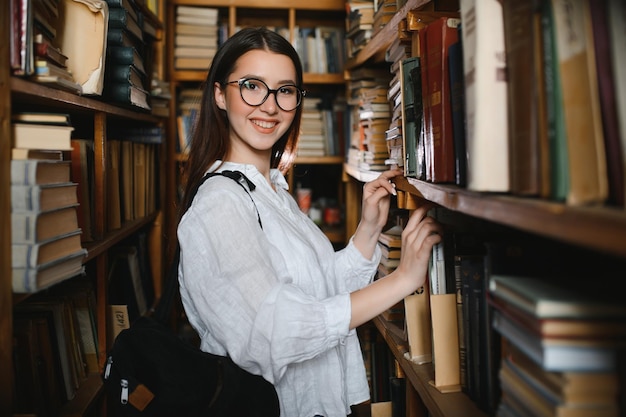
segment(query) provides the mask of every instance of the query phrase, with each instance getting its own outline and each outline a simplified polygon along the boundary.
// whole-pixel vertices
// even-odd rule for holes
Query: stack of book
[[[379,265],[378,272],[378,276],[385,276],[392,272],[398,266],[400,258],[401,248],[401,234],[402,230],[401,226],[396,225],[381,233],[379,237],[378,242],[382,252],[381,260]]]
[[[174,66],[177,69],[196,70],[207,70],[210,65],[218,47],[218,9],[215,8],[180,5],[176,7],[176,21],[174,31]]]
[[[104,85],[104,96],[111,101],[140,108],[146,110],[151,110],[149,88],[144,60],[146,52],[143,30],[134,3],[129,0],[107,0],[109,7],[109,28],[107,34],[107,46]]]
[[[360,131],[362,132],[360,140],[361,159],[359,162],[359,168],[370,171],[383,171],[388,168],[385,162],[389,156],[386,139],[386,131],[390,125],[391,115],[391,111],[389,103],[387,99],[387,88],[383,85],[377,85],[364,91],[362,95],[359,111],[359,119]]]
[[[489,282],[489,302],[494,308],[493,325],[506,341],[506,348],[501,360],[500,378],[503,395],[499,406],[501,410],[523,410],[520,415],[563,415],[567,412],[580,416],[619,416],[619,409],[617,387],[618,357],[620,349],[626,339],[626,328],[623,323],[626,316],[626,308],[622,302],[575,291],[570,287],[535,278],[505,275],[491,275]],[[584,386],[579,386],[581,380],[585,381]]]
[[[81,244],[81,229],[78,223],[77,208],[79,204],[76,189],[78,185],[70,180],[71,162],[63,159],[63,152],[70,149],[70,139],[72,128],[69,122],[69,116],[61,114],[14,113],[12,126],[14,138],[11,165],[11,214],[12,236],[12,279],[13,291],[17,293],[30,293],[35,292],[83,272],[82,262],[86,253]]]
[[[371,38],[374,31],[374,2],[363,0],[351,0],[346,3],[347,16],[346,17],[346,34],[347,52],[349,57],[356,55],[367,43]]]
[[[303,108],[300,134],[297,155],[301,156],[320,157],[326,154],[325,124],[323,114],[320,108],[323,100],[319,97],[307,97],[303,102]]]

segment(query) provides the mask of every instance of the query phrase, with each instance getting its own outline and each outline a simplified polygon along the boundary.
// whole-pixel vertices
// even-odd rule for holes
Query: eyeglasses
[[[253,78],[243,78],[243,79],[227,82],[225,84],[238,84],[242,100],[247,104],[251,106],[260,106],[266,101],[270,94],[274,94],[277,105],[281,110],[289,112],[295,110],[300,104],[306,92],[295,85],[289,84],[283,85],[275,89],[270,89],[264,81]]]

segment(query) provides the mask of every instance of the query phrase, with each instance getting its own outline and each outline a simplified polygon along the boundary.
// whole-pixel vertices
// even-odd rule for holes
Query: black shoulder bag
[[[139,318],[117,336],[109,353],[103,375],[105,387],[115,416],[193,417],[271,417],[280,415],[278,398],[274,386],[260,376],[251,374],[237,366],[230,358],[204,352],[179,338],[166,324],[178,287],[178,271],[179,249],[177,244],[176,255],[170,270],[165,290],[153,316]],[[256,187],[243,173],[236,171],[206,174],[193,192],[193,197],[202,183],[214,175],[224,175],[236,181],[248,192],[242,181],[246,182],[251,191]],[[262,228],[260,217],[257,210],[258,221]]]

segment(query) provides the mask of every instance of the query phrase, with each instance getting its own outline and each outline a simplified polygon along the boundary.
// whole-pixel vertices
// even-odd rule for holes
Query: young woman
[[[186,190],[196,187],[206,172],[228,170],[242,172],[252,184],[249,195],[231,179],[220,176],[213,177],[201,185],[190,207],[181,217],[178,228],[181,255],[179,278],[182,301],[189,320],[201,337],[201,350],[229,356],[242,368],[262,376],[275,385],[280,401],[281,415],[287,417],[338,417],[350,414],[350,406],[369,400],[369,390],[361,351],[355,329],[413,292],[424,283],[432,246],[440,241],[439,225],[426,215],[426,207],[414,211],[402,235],[402,259],[396,270],[385,278],[372,282],[380,257],[377,239],[387,220],[391,195],[396,193],[390,179],[402,172],[386,171],[376,180],[363,185],[362,217],[356,231],[344,249],[336,251],[321,230],[301,211],[290,193],[283,175],[296,152],[304,93],[302,89],[302,68],[297,54],[288,41],[271,31],[259,27],[242,30],[227,40],[214,57],[203,91],[201,107],[192,136]]]

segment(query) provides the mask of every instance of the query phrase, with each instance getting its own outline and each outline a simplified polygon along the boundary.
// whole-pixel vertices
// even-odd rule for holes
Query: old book
[[[145,89],[132,85],[128,82],[110,82],[105,86],[104,95],[111,100],[125,105],[134,107],[145,110],[151,110],[150,101],[150,95]]]
[[[144,89],[145,87],[145,76],[131,64],[121,64],[111,63],[106,67],[105,83],[123,83],[132,85]]]
[[[513,194],[535,196],[540,194],[541,186],[541,158],[545,155],[541,154],[537,127],[538,115],[537,97],[534,88],[537,82],[534,76],[534,60],[536,56],[534,50],[534,32],[527,33],[528,27],[532,26],[534,6],[532,2],[516,0],[503,2],[504,32],[508,74],[508,83],[509,133],[510,189]]]
[[[81,236],[84,242],[92,241],[94,238],[92,226],[94,221],[93,202],[94,182],[93,178],[94,162],[94,152],[93,141],[89,139],[72,139],[71,166],[71,177],[72,181],[78,184],[77,191],[78,198],[80,205],[77,211],[77,220],[79,225],[83,232]]]
[[[63,160],[63,151],[59,150],[45,150],[22,148],[11,148],[11,160],[18,160],[35,159],[60,161]]]
[[[110,46],[107,50],[107,64],[114,65],[133,65],[141,74],[146,74],[144,62],[137,49],[130,46]]]
[[[71,150],[71,134],[74,129],[72,126],[66,126],[47,124],[23,123],[11,123],[13,140],[12,147],[19,148],[24,148],[46,150]]]
[[[122,28],[109,28],[107,35],[107,48],[116,46],[121,47],[126,47],[135,48],[140,56],[145,56],[145,43],[139,40],[130,34],[126,29]]]
[[[501,1],[493,0],[480,1],[472,0],[461,0],[460,5],[463,24],[462,34],[465,81],[467,143],[466,150],[468,156],[467,177],[467,188],[474,191],[501,192],[509,192],[508,121],[507,89],[504,32]]]
[[[213,38],[217,38],[218,27],[215,25],[200,25],[181,23],[176,23],[174,28],[176,35],[199,36],[205,36],[209,39]]]
[[[133,203],[134,214],[134,218],[140,218],[146,215],[146,201],[147,169],[147,151],[146,149],[149,145],[137,142],[133,142],[133,159],[134,163],[133,170],[133,179],[134,185],[133,190],[134,205]]]
[[[611,65],[614,78],[615,91],[615,101],[618,112],[617,116],[621,140],[622,160],[624,164],[624,176],[626,180],[626,72],[622,70],[626,65],[626,51],[623,47],[623,41],[626,37],[626,4],[618,0],[608,0],[607,4],[608,10],[608,18],[609,34],[611,53]]]
[[[143,41],[143,31],[136,18],[133,18],[132,13],[124,8],[119,8],[115,7],[109,9],[109,28],[121,28],[125,29],[139,40]]]
[[[108,140],[107,143],[108,156],[107,161],[108,176],[107,180],[107,200],[108,206],[106,211],[107,213],[107,226],[108,230],[115,230],[120,228],[122,224],[121,216],[120,173],[120,158],[121,142],[118,140]]]
[[[116,8],[120,8],[125,10],[128,15],[136,21],[138,21],[138,16],[135,4],[135,2],[131,0],[106,0],[106,1],[110,9]]]
[[[402,243],[401,234],[403,229],[399,226],[394,226],[380,234],[378,240],[381,243],[385,245],[390,248],[400,248]]]
[[[50,211],[42,212],[35,211],[11,212],[12,243],[33,243],[43,241],[62,234],[68,233],[79,228],[76,205]]]
[[[460,19],[443,17],[428,24],[426,31],[426,49],[428,68],[427,93],[429,101],[432,132],[427,132],[432,138],[428,143],[430,147],[429,157],[431,176],[430,182],[441,183],[454,183],[456,178],[455,171],[455,157],[450,98],[448,50],[449,46],[458,41],[458,33],[457,29]]]
[[[212,61],[212,57],[203,57],[199,58],[193,57],[178,57],[174,59],[175,68],[180,69],[189,69],[208,70],[209,67]]]
[[[23,160],[11,160],[11,185],[39,185],[61,183],[66,183],[70,181],[70,161],[42,160],[25,159]]]
[[[80,95],[84,93],[83,87],[79,83],[69,79],[65,76],[53,75],[44,75],[34,74],[30,79],[38,83],[44,84],[49,87],[64,90],[76,94]]]
[[[105,61],[107,46],[106,34],[109,23],[109,8],[99,0],[87,0],[79,1],[63,1],[62,11],[59,16],[59,29],[56,43],[69,58],[67,65],[74,77],[75,82],[79,84],[83,95],[101,95],[103,86]],[[71,57],[81,57],[77,59]]]
[[[569,189],[566,199],[567,204],[579,205],[605,202],[608,194],[608,183],[606,169],[606,158],[596,72],[590,11],[588,2],[579,1],[551,0],[556,38],[556,61],[560,77],[564,119],[566,132],[569,167]]]
[[[465,94],[463,64],[463,52],[462,45],[461,24],[456,27],[459,32],[457,42],[453,43],[448,49],[449,80],[450,86],[450,101],[452,124],[452,133],[454,145],[455,173],[455,184],[462,187],[466,187],[467,170],[465,114]]]
[[[13,327],[14,349],[14,381],[15,393],[13,409],[16,413],[45,415],[47,409],[60,407],[67,398],[59,357],[53,318],[51,313],[20,313],[18,308],[14,313]]]
[[[611,59],[611,45],[608,21],[608,1],[594,1],[589,3],[591,15],[599,98],[601,110],[606,156],[608,187],[608,203],[624,208],[625,192],[624,166],[626,162],[623,158],[622,141],[620,137],[618,114],[618,106],[615,99],[615,79]]]
[[[31,243],[12,243],[12,268],[38,268],[55,261],[70,254],[78,251],[82,248],[80,237],[81,229],[76,229],[74,231],[42,241]]]
[[[56,261],[43,265],[38,268],[12,268],[12,290],[16,293],[33,293],[70,278],[79,275],[84,272],[83,260],[87,253],[86,249],[81,250]]]
[[[185,46],[179,45],[174,48],[174,57],[180,58],[184,57],[199,58],[213,58],[217,50],[217,45],[210,45],[206,44],[202,46]]]
[[[586,339],[607,340],[622,340],[626,339],[626,326],[617,318],[563,318],[559,317],[555,318],[539,318],[512,303],[507,302],[503,299],[495,296],[488,296],[487,299],[491,306],[533,333],[546,338],[568,338],[582,340]]]
[[[626,318],[626,306],[619,302],[611,300],[608,294],[604,297],[584,292],[539,278],[520,276],[494,274],[490,277],[489,288],[490,294],[520,308],[538,318],[622,318]]]
[[[77,183],[67,182],[66,183],[35,185],[11,185],[11,209],[13,212],[28,211],[39,211],[41,212],[69,206],[74,206],[78,204],[77,193]]]
[[[187,35],[177,34],[175,37],[175,46],[205,46],[213,36],[215,38],[215,42],[217,45],[217,31],[208,35],[199,36],[195,35]]]
[[[402,61],[400,68],[401,100],[402,136],[404,154],[404,175],[408,177],[417,177],[417,143],[422,124],[422,115],[421,96],[416,98],[416,92],[421,92],[421,79],[418,75],[421,73],[419,57],[410,57]]]
[[[499,311],[494,309],[493,320],[493,328],[514,345],[547,371],[564,372],[612,372],[616,371],[618,350],[616,346],[597,344],[573,344],[568,341],[548,341],[541,337],[530,333],[524,328],[513,322]]]
[[[32,123],[48,125],[53,125],[70,126],[71,124],[70,115],[65,113],[37,112],[16,112],[11,115],[11,120],[15,122],[26,123]]]
[[[127,141],[121,141],[121,150],[120,181],[122,209],[122,222],[135,220],[133,204],[134,206],[134,172],[133,142]]]

